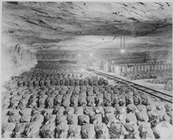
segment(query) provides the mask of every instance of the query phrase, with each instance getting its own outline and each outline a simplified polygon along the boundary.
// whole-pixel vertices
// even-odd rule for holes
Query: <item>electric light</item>
[[[81,54],[78,54],[78,57],[81,57]]]
[[[92,57],[93,57],[93,53],[90,53],[89,56]]]
[[[121,49],[120,51],[121,53],[125,53],[125,49]]]

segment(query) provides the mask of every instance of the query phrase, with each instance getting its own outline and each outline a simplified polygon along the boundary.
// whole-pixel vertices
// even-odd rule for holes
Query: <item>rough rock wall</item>
[[[1,75],[2,84],[10,79],[11,76],[16,76],[25,71],[29,70],[33,67],[34,67],[37,62],[34,52],[33,52],[24,44],[20,44],[16,41],[15,40],[10,38],[11,37],[3,36],[3,38],[1,50],[1,58],[2,63],[1,64],[2,68]]]

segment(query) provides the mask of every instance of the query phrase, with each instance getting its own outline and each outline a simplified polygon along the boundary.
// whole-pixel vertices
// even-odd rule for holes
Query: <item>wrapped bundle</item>
[[[29,115],[30,117],[32,110],[31,108],[25,108],[21,110],[18,112],[22,115]]]
[[[104,107],[105,106],[111,106],[111,94],[107,92],[105,92],[103,98]]]
[[[41,125],[44,120],[44,116],[40,114],[40,112],[36,110],[33,110],[32,112],[32,116],[30,122],[33,123],[37,123],[38,126],[42,126]]]
[[[61,123],[56,126],[55,133],[56,138],[62,138],[66,139],[68,137],[68,133],[69,127],[67,124],[68,123],[63,122]]]
[[[104,111],[104,110],[102,106],[96,106],[98,107],[94,107],[93,109],[96,115],[97,114],[101,114],[103,118],[105,114]]]
[[[133,96],[133,100],[135,105],[139,105],[141,102],[141,98],[138,94],[134,94]]]
[[[72,94],[70,101],[71,102],[71,106],[74,106],[72,107],[77,106],[78,106],[78,104],[79,94]]]
[[[91,116],[95,114],[94,109],[91,107],[86,106],[85,108],[84,106],[84,110],[83,110],[85,115],[87,115]]]
[[[98,88],[97,86],[93,88],[93,92],[94,94],[98,94],[99,92],[99,86]]]
[[[74,92],[75,94],[79,94],[80,90],[80,87],[79,86],[75,86],[74,88]]]
[[[26,123],[30,122],[31,118],[32,117],[28,114],[25,114],[21,115],[20,123],[21,122],[22,123]]]
[[[4,108],[8,108],[10,106],[10,102],[9,98],[5,98],[3,99],[2,100],[2,106],[3,110]]]
[[[55,96],[54,101],[54,105],[56,106],[57,105],[61,105],[63,96],[63,94],[59,94]]]
[[[149,118],[146,112],[142,111],[137,111],[135,114],[137,118],[138,121],[143,121],[148,122]]]
[[[79,115],[78,117],[78,121],[79,125],[83,125],[87,123],[89,123],[90,119],[88,115]]]
[[[81,137],[81,126],[77,125],[69,125],[68,136],[68,138],[72,139],[70,138],[74,139],[72,138],[76,139],[80,139]]]
[[[93,81],[92,77],[91,79],[90,77],[88,80],[88,85],[93,86],[94,86]]]
[[[74,107],[66,107],[65,110],[64,114],[74,114]]]
[[[53,113],[53,114],[62,115],[64,114],[65,108],[62,106],[58,105],[54,108]]]
[[[167,112],[171,112],[172,110],[172,106],[166,103],[164,106],[166,111]]]
[[[151,111],[148,111],[147,113],[149,118],[149,122],[150,122],[152,127],[156,126],[159,122],[160,120],[159,119],[159,115],[157,111],[155,110]]]
[[[59,91],[59,94],[65,95],[67,92],[67,90],[65,89],[63,89]]]
[[[133,96],[129,94],[126,94],[125,97],[126,106],[130,104],[131,104],[135,103],[133,101]]]
[[[52,94],[56,95],[55,96],[55,98],[58,94],[59,96],[59,90],[55,89],[54,90]]]
[[[108,129],[109,131],[110,139],[116,139],[120,138],[123,139],[124,137],[124,135],[126,131],[124,127],[121,123],[112,123]]]
[[[151,124],[147,122],[138,122],[139,128],[140,129],[138,129],[140,133],[140,137],[143,139],[154,139],[155,138],[153,132],[151,128]]]
[[[121,106],[125,106],[126,101],[125,100],[125,96],[123,95],[119,95],[118,100],[118,104]]]
[[[107,86],[109,84],[108,80],[104,80],[103,83],[103,85]]]
[[[97,114],[90,116],[91,123],[95,124],[94,125],[102,123],[102,115],[100,114]]]
[[[87,105],[92,107],[95,106],[95,95],[90,95],[92,96],[87,96],[86,100],[87,98]]]
[[[78,123],[78,116],[75,114],[69,114],[67,117],[68,124],[75,125],[79,124]]]
[[[83,85],[86,86],[88,85],[88,79],[84,78],[86,79],[83,79]]]
[[[21,99],[19,102],[18,107],[19,109],[23,109],[27,107],[25,106],[29,103],[24,99]]]
[[[94,89],[89,89],[87,92],[87,96],[90,96],[94,95],[93,90]]]
[[[150,102],[151,102],[149,97],[147,95],[143,94],[141,96],[141,103],[146,106],[150,104]]]
[[[23,136],[24,137],[31,138],[35,138],[39,137],[40,128],[40,124],[39,126],[37,122],[32,122],[34,123],[27,124],[24,131]]]
[[[10,108],[16,108],[18,105],[20,98],[19,96],[15,95],[10,99]]]
[[[67,124],[67,115],[57,115],[56,118],[56,124],[60,124],[63,123]]]
[[[153,128],[152,129],[155,136],[155,138],[166,139],[172,139],[173,137],[173,126],[169,123],[165,121],[162,121],[162,122],[158,124]]]
[[[22,98],[26,100],[27,104],[30,98],[30,93],[31,92],[27,91],[22,95]]]
[[[110,124],[117,122],[115,115],[110,113],[106,113],[104,119],[103,117],[103,121],[109,128]]]
[[[137,123],[137,119],[134,113],[130,112],[131,113],[127,113],[126,116],[126,122],[129,123]]]
[[[45,106],[45,100],[47,99],[47,95],[41,95],[40,97],[39,95],[38,106],[40,108],[44,108]]]
[[[53,95],[49,95],[51,96],[48,96],[45,102],[47,108],[53,108],[54,104],[54,97],[56,96]]]
[[[33,83],[34,88],[35,87],[39,86],[39,81],[38,80],[34,80]]]
[[[29,101],[29,106],[27,107],[33,108],[37,108],[37,104],[38,98],[36,97],[31,97]]]
[[[16,124],[14,123],[3,123],[2,121],[2,137],[5,138],[11,138],[13,130],[14,130]]]
[[[42,138],[54,138],[55,124],[56,123],[52,120],[53,121],[47,121],[40,129],[40,133]]]
[[[98,86],[98,79],[96,77],[93,81],[94,86]]]
[[[83,92],[79,94],[78,102],[79,106],[85,106],[87,103],[86,98],[86,94],[87,93]]]
[[[65,85],[68,86],[69,86],[70,82],[69,84],[69,79],[67,77],[65,80]]]
[[[23,136],[24,130],[25,132],[25,128],[27,124],[28,123],[17,123],[14,130],[12,135],[14,135],[11,137],[18,138],[22,138]]]
[[[100,77],[98,81],[98,85],[103,85],[104,81],[104,79]]]
[[[167,117],[165,110],[157,110],[158,116],[159,116],[159,120],[160,122],[165,120],[163,119],[169,119],[168,121],[170,122],[170,119]]]
[[[100,123],[96,124],[94,128],[96,133],[96,138],[99,139],[109,139],[110,138],[108,129],[105,123]]]
[[[125,123],[124,126],[127,132],[127,134],[125,134],[125,138],[128,139],[140,139],[139,135],[138,126],[135,124],[129,123]]]
[[[127,107],[127,113],[131,112],[134,113],[137,109],[137,107],[133,104],[129,104]]]
[[[99,92],[96,93],[95,102],[96,106],[101,106],[103,103],[103,94]]]
[[[95,134],[94,125],[92,124],[84,124],[83,126],[82,124],[81,130],[82,138],[87,139],[94,139],[95,138]]]
[[[158,111],[164,111],[165,113],[166,108],[165,110],[165,106],[163,102],[156,102],[155,104],[157,112]]]
[[[111,106],[106,106],[108,107],[103,107],[105,114],[108,113],[114,114],[115,112],[115,108],[114,108]]]
[[[8,110],[9,119],[8,117],[8,122],[15,123],[19,123],[21,118],[21,116],[17,110],[10,110],[9,112]]]
[[[147,112],[147,109],[145,105],[139,104],[141,105],[136,106],[139,111],[142,112]]]
[[[126,123],[126,115],[127,115],[126,111],[126,107],[122,106],[124,107],[120,106],[122,107],[119,107],[118,106],[114,109],[116,110],[115,115],[116,113],[116,119],[121,122],[124,123]]]
[[[151,104],[147,106],[146,107],[147,111],[152,111],[156,110],[156,108],[155,104]]]
[[[86,94],[87,87],[85,86],[81,86],[80,89],[80,93],[85,92]]]
[[[118,94],[112,93],[111,96],[111,100],[112,106],[114,106],[118,105],[119,101],[118,98]]]
[[[63,96],[63,100],[62,105],[66,107],[70,106],[70,102],[71,94],[66,94]]]
[[[41,88],[42,86],[43,88],[45,81],[44,80],[40,80],[39,84]]]
[[[55,126],[56,116],[57,115],[48,114],[46,111],[44,115],[43,113],[44,119],[45,124],[49,122],[50,123],[54,123]]]
[[[3,112],[1,117],[3,118],[3,123],[8,123],[9,118],[10,117],[5,114]]]
[[[77,114],[79,117],[79,115],[83,115],[83,107],[74,107],[74,114]]]

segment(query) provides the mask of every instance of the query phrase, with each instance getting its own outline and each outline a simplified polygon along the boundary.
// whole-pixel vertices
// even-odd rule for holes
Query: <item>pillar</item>
[[[127,73],[127,65],[125,63],[124,67],[125,69],[125,73]]]
[[[115,73],[118,74],[118,67],[116,63],[115,68]]]
[[[138,64],[135,64],[135,72],[138,72]]]
[[[141,71],[140,70],[140,64],[137,64],[137,72]]]
[[[136,64],[133,64],[133,72],[137,71],[135,70],[136,68]]]
[[[126,72],[125,71],[125,65],[123,63],[122,68],[122,73]]]
[[[119,65],[118,70],[119,76],[121,73],[121,65]]]

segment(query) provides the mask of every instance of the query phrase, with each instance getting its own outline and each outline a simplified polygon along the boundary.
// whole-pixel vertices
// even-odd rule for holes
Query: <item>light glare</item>
[[[93,57],[93,53],[90,53],[89,56],[92,57]]]
[[[125,53],[125,50],[123,49],[122,48],[120,52],[122,53]]]

